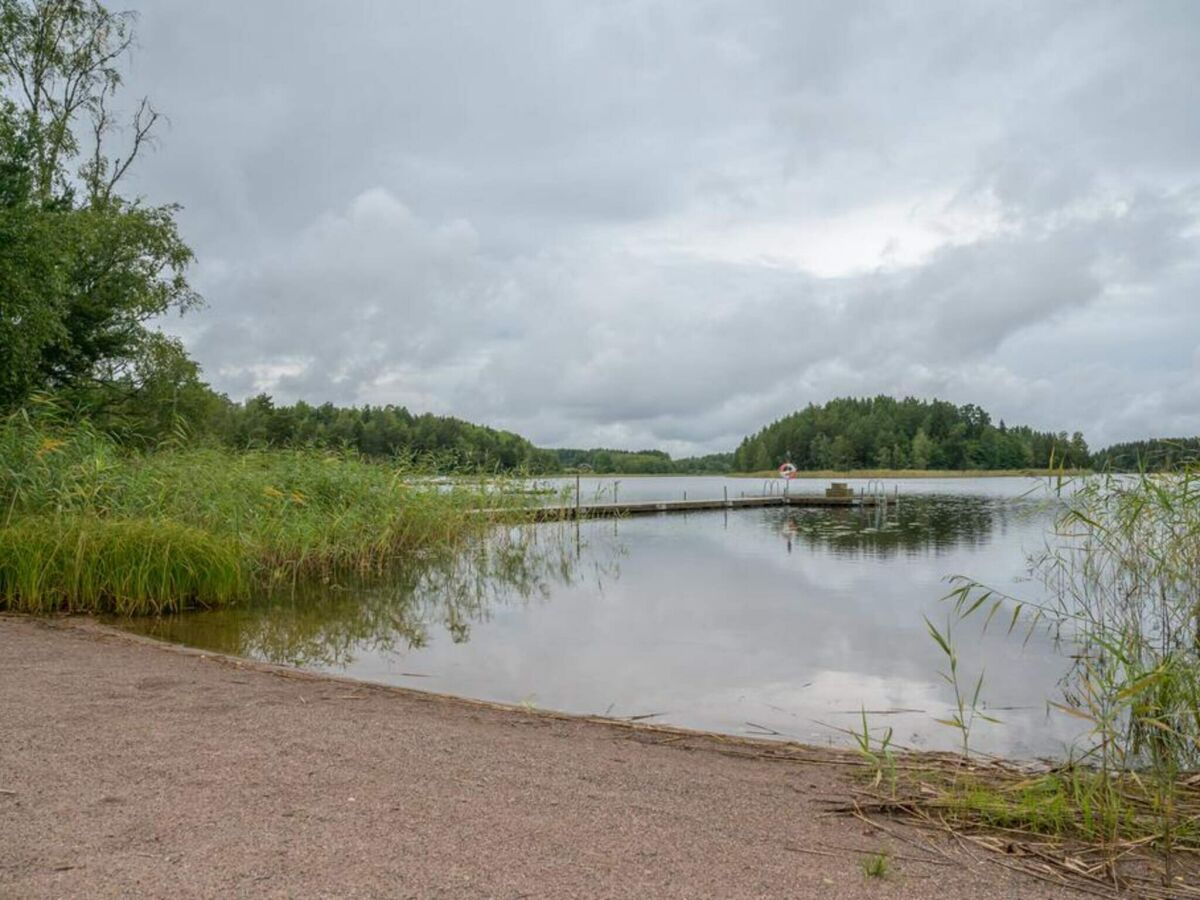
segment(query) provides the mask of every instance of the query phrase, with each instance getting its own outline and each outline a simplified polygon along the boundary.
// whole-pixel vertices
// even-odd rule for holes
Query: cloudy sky
[[[1200,4],[1192,2],[713,2],[364,2],[143,0],[130,89],[147,94],[172,120],[133,185],[150,200],[182,203],[181,224],[199,259],[192,276],[208,308],[165,324],[184,338],[215,387],[237,398],[266,390],[280,400],[394,403],[511,428],[546,446],[662,447],[676,453],[730,449],[748,431],[806,404],[848,394],[913,394],[981,404],[1009,422],[1085,432],[1093,446],[1146,435],[1200,433]]]

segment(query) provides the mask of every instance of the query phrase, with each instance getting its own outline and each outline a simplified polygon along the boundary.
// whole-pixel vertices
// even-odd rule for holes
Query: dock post
[[[615,507],[618,503],[618,499],[619,481],[614,481],[613,490],[614,488],[614,496],[613,503]]]
[[[575,515],[576,522],[578,521],[580,516],[580,496],[581,492],[580,483],[580,476],[577,471],[576,478],[576,492]]]
[[[729,501],[728,496],[728,485],[723,486],[724,500],[725,505],[728,506]]]

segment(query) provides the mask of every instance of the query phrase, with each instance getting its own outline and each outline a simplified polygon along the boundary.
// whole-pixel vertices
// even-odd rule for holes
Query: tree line
[[[1093,455],[1093,466],[1098,470],[1125,472],[1173,470],[1189,464],[1194,465],[1200,458],[1200,437],[1161,438],[1117,443]]]
[[[443,470],[502,471],[526,471],[532,474],[552,473],[562,468],[554,452],[537,448],[528,440],[514,433],[474,424],[457,418],[430,414],[414,414],[401,405],[338,407],[329,402],[315,407],[305,402],[276,406],[271,397],[262,393],[241,403],[222,402],[206,423],[205,432],[222,443],[237,448],[332,447],[352,449],[365,456],[380,458],[405,456],[422,459]]]
[[[680,474],[722,474],[732,470],[733,453],[721,453],[674,459],[666,452],[659,450],[629,451],[605,448],[583,449],[561,448],[552,451],[564,470],[587,469],[597,474],[663,475]]]
[[[880,396],[872,398],[838,398],[819,406],[814,404],[774,422],[743,440],[733,455],[733,468],[738,471],[763,471],[789,461],[800,470],[899,469],[997,470],[1053,467],[1084,468],[1090,464],[1090,454],[1082,433],[1042,432],[1026,427],[992,423],[989,413],[974,404],[959,406],[946,401]]]

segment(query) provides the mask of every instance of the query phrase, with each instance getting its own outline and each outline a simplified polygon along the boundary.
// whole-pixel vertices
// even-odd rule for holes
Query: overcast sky
[[[133,185],[151,201],[182,203],[181,227],[199,257],[192,276],[208,307],[165,325],[184,337],[214,387],[238,399],[265,390],[281,401],[399,404],[513,429],[546,446],[662,447],[676,454],[731,449],[745,433],[808,403],[848,394],[909,394],[978,403],[1009,422],[1084,432],[1094,446],[1135,437],[1200,433],[1200,2],[821,3],[776,2],[265,2],[144,0],[129,88],[148,95],[172,120]]]

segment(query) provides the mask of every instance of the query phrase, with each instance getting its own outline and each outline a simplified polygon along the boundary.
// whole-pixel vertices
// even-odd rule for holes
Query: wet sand
[[[0,616],[0,897],[500,897],[623,897],[1020,898],[1077,896],[1004,868],[994,860],[890,821],[882,832],[852,817],[828,815],[823,801],[845,799],[854,786],[852,769],[816,751],[789,750],[790,760],[764,758],[757,745],[663,730],[623,727],[312,675],[193,651],[122,634],[85,619],[37,620]],[[859,864],[866,852],[893,853],[886,878],[866,878]]]

